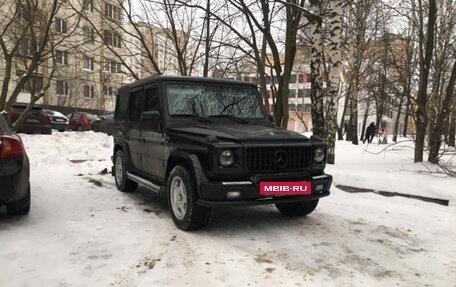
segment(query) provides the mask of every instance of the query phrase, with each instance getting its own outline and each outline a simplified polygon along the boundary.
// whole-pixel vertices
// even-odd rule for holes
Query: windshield
[[[86,114],[87,118],[90,120],[99,120],[99,117],[96,115],[90,114]]]
[[[193,115],[202,117],[219,116],[231,116],[241,118],[259,119],[264,117],[260,104],[257,97],[257,92],[255,88],[247,87],[217,86],[204,86],[185,84],[169,84],[167,87],[167,99],[169,115],[173,116],[180,115]]]

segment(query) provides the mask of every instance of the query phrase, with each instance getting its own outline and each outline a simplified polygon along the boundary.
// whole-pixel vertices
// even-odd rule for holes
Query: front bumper
[[[260,187],[258,182],[251,181],[233,182],[202,182],[199,186],[199,193],[200,197],[197,203],[204,206],[230,206],[253,205],[257,205],[279,203],[286,203],[306,201],[315,200],[329,195],[332,182],[332,175],[319,175],[306,180],[311,182],[312,186],[312,191],[310,195],[282,196],[267,196],[260,195]],[[319,185],[319,190],[315,189]]]

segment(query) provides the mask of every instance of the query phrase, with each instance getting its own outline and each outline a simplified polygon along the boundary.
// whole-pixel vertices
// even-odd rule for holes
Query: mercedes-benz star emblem
[[[278,167],[279,168],[283,168],[287,165],[288,161],[288,157],[287,152],[282,149],[280,149],[275,152],[273,157],[274,165]]]

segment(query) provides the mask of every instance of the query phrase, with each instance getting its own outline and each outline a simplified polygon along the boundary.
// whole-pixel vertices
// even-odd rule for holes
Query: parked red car
[[[90,130],[91,125],[92,121],[101,119],[98,116],[90,113],[82,112],[73,112],[75,113],[68,114],[67,117],[69,121],[69,129],[74,130],[81,131],[85,131]]]

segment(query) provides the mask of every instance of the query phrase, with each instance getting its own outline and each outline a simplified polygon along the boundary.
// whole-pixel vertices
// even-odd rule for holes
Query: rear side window
[[[128,108],[128,101],[129,97],[128,96],[124,91],[125,90],[120,90],[118,96],[117,94],[115,112],[114,119],[118,121],[125,120],[127,120],[128,116],[127,110]]]
[[[141,117],[142,113],[145,109],[144,105],[145,107],[144,93],[142,89],[141,90],[132,92],[130,95],[130,111],[129,120],[132,121],[139,121]]]

